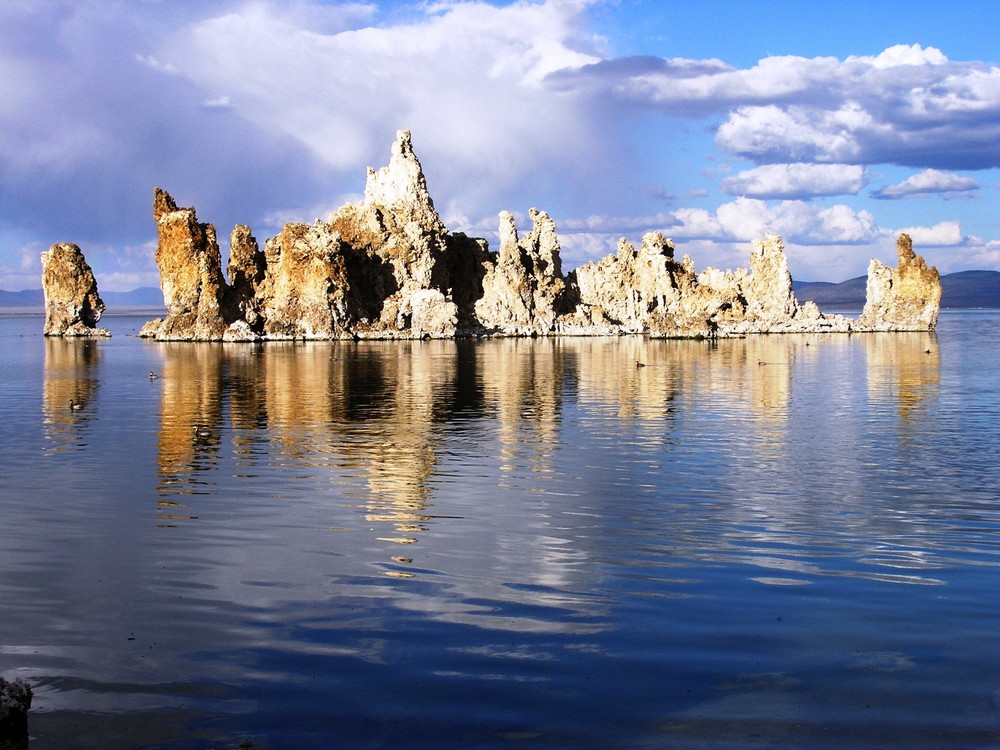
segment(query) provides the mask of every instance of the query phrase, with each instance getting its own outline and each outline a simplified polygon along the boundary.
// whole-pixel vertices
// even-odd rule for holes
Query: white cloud
[[[136,61],[153,69],[172,75],[178,72],[174,66],[168,63],[164,63],[154,56],[137,54],[135,58]]]
[[[772,233],[781,235],[786,241],[810,245],[865,243],[874,240],[878,234],[877,222],[868,211],[856,211],[845,205],[822,207],[802,201],[784,201],[772,206],[758,199],[740,198],[717,208],[717,217],[725,233],[731,237],[746,240],[751,240]]]
[[[31,272],[36,273],[40,272],[41,268],[40,254],[41,250],[36,247],[24,247],[19,250],[20,260],[18,264],[18,270],[23,273],[27,273]]]
[[[699,65],[694,61],[643,59],[642,65],[616,60],[563,72],[552,82],[562,90],[577,89],[593,96],[679,115],[725,117],[717,133],[717,144],[730,152],[761,163],[806,161],[865,164],[887,163],[952,169],[1000,167],[1000,68],[977,62],[952,62],[938,49],[916,45],[894,45],[876,56],[855,56],[846,58],[767,57],[751,68],[739,70],[723,65]]]
[[[223,245],[233,223],[249,223],[261,241],[286,218],[311,221],[354,197],[364,186],[364,167],[384,165],[396,129],[409,128],[439,209],[454,229],[493,237],[498,210],[538,206],[554,215],[571,258],[614,249],[619,236],[654,230],[723,257],[765,231],[779,232],[798,253],[866,252],[885,235],[858,199],[847,205],[821,206],[793,199],[857,193],[869,178],[865,164],[895,163],[948,171],[1000,165],[1000,68],[976,62],[953,62],[937,49],[905,44],[866,58],[772,56],[744,69],[720,60],[643,57],[610,58],[588,28],[596,2],[581,0],[413,3],[330,3],[313,0],[228,0],[224,3],[178,0],[155,4],[52,2],[0,3],[0,29],[14,44],[0,46],[0,262],[11,270],[19,264],[15,248],[35,239],[42,248],[58,241],[77,241],[100,276],[124,281],[150,270],[155,229],[150,214],[151,189],[158,184],[216,226]],[[732,175],[730,153],[749,159],[755,167]],[[736,200],[716,198],[719,181]],[[682,195],[698,207],[674,208]],[[951,192],[971,192],[952,181]],[[137,247],[134,258],[118,248]]]
[[[213,98],[207,99],[201,103],[203,107],[211,109],[231,109],[233,105],[231,97],[227,96],[220,96]]]
[[[843,204],[823,207],[804,201],[783,201],[771,206],[762,200],[742,198],[720,205],[715,213],[699,208],[682,208],[669,212],[639,217],[591,216],[581,219],[556,219],[559,236],[587,235],[619,238],[623,236],[638,238],[645,232],[660,231],[667,236],[681,240],[705,240],[722,243],[753,240],[771,233],[780,234],[786,241],[806,245],[839,245],[875,242],[882,234],[872,214],[863,210],[857,211]]]
[[[674,214],[665,212],[640,216],[613,217],[602,215],[593,215],[580,219],[569,218],[559,224],[562,231],[573,232],[587,232],[597,230],[605,233],[614,232],[622,233],[640,231],[649,231],[668,226],[672,226],[678,224]]]
[[[182,77],[204,90],[229,92],[241,101],[241,112],[262,128],[282,132],[305,146],[317,158],[337,169],[358,168],[375,152],[381,152],[399,127],[410,128],[425,159],[447,153],[452,163],[491,164],[493,172],[522,173],[542,150],[565,155],[570,141],[585,144],[589,140],[571,96],[558,96],[540,86],[549,72],[597,60],[569,46],[582,20],[582,3],[517,3],[502,8],[476,2],[428,6],[426,15],[409,23],[383,27],[365,25],[323,34],[287,18],[282,5],[260,4],[202,21],[170,39],[155,53]]]
[[[857,161],[863,156],[860,134],[875,132],[880,126],[871,115],[852,101],[836,109],[826,109],[794,105],[785,107],[774,105],[741,107],[730,115],[727,121],[717,131],[716,142],[722,148],[738,155],[759,161],[775,161],[785,159],[831,163]]]
[[[722,190],[728,194],[760,198],[800,198],[812,196],[827,196],[843,194],[857,194],[867,183],[865,169],[859,165],[794,163],[765,165],[748,170],[722,180]]]
[[[960,221],[942,221],[930,227],[909,227],[900,229],[899,232],[909,234],[915,246],[953,246],[962,245],[966,241],[961,232]]]
[[[879,69],[885,69],[908,65],[942,65],[948,62],[947,58],[939,49],[932,47],[924,48],[917,44],[910,45],[900,44],[888,48],[876,56],[849,56],[846,62],[867,64]]]
[[[980,184],[975,179],[933,169],[926,169],[919,173],[911,176],[899,183],[883,187],[872,192],[872,197],[884,199],[897,199],[913,195],[937,193],[946,193],[967,192],[980,189]]]

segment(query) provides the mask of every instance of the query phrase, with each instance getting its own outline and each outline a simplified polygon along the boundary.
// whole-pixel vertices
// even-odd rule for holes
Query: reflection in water
[[[160,430],[158,440],[158,464],[161,481],[159,491],[163,496],[202,494],[212,491],[213,481],[209,472],[215,467],[220,449],[220,432],[223,403],[221,396],[222,357],[220,345],[208,344],[193,346],[189,344],[167,343],[158,345],[163,355],[163,366],[160,379]],[[191,518],[183,512],[184,504],[169,498],[160,500],[158,518],[165,524]]]
[[[863,357],[870,399],[896,404],[903,432],[917,428],[909,423],[916,408],[938,384],[940,363],[935,340],[927,334],[852,337],[762,336],[713,342],[651,341],[643,338],[398,342],[323,342],[252,345],[158,344],[162,357],[159,450],[160,518],[165,524],[198,516],[187,505],[192,496],[216,493],[220,466],[233,462],[238,477],[251,485],[280,465],[300,477],[324,478],[339,497],[353,502],[378,543],[412,546],[435,520],[434,493],[496,471],[500,490],[537,492],[552,480],[576,440],[586,440],[589,456],[611,456],[608,464],[585,463],[567,491],[580,494],[579,478],[592,473],[611,484],[649,474],[637,487],[641,493],[657,493],[663,464],[677,450],[672,466],[680,486],[733,483],[733,521],[759,523],[762,514],[770,519],[754,540],[754,547],[768,544],[768,533],[785,534],[784,515],[796,525],[804,507],[802,475],[786,476],[789,464],[816,466],[811,491],[820,492],[837,461],[866,461],[860,423],[844,422],[845,408],[864,393],[849,373],[850,362]],[[537,543],[539,579],[563,586],[575,550],[571,541],[545,528]],[[388,555],[386,575],[414,576],[413,553],[396,550]],[[759,566],[797,570],[797,560],[754,553]],[[46,401],[65,402],[80,391],[59,390]],[[704,455],[728,455],[722,474]],[[792,386],[798,378],[808,385],[797,401]],[[861,476],[854,465],[839,468],[846,477]],[[503,495],[477,501],[505,503]],[[791,415],[806,414],[792,428]],[[549,565],[541,559],[549,551],[555,553]]]
[[[896,405],[901,422],[910,424],[919,414],[919,406],[938,388],[940,381],[940,350],[933,332],[907,332],[888,334],[873,334],[861,337],[864,343],[867,360],[868,395],[872,402],[884,402]]]
[[[403,346],[382,343],[361,347],[361,356],[377,375],[374,379],[379,385],[376,395],[381,404],[371,415],[378,426],[358,435],[362,439],[352,442],[349,451],[353,460],[362,464],[367,475],[369,494],[365,519],[371,523],[387,523],[392,525],[392,533],[375,537],[380,541],[405,545],[415,543],[417,534],[425,530],[427,497],[430,481],[438,461],[434,421],[435,405],[442,400],[448,400],[453,392],[457,356],[453,345],[437,343],[418,353],[411,342]],[[364,382],[352,379],[347,387],[355,392],[365,390]],[[396,556],[396,562],[406,562],[407,558]],[[397,575],[407,575],[399,571],[389,571]]]
[[[69,447],[81,446],[81,427],[93,419],[98,385],[97,370],[100,355],[99,342],[85,339],[45,337],[45,354],[43,400],[43,416],[47,439],[54,443],[53,450],[59,451]],[[71,408],[71,402],[80,408]]]
[[[502,485],[519,472],[522,461],[526,461],[529,473],[551,473],[550,456],[557,442],[561,415],[563,376],[569,359],[554,340],[501,339],[476,349],[476,368],[482,379],[482,393],[490,411],[497,414],[501,478]]]

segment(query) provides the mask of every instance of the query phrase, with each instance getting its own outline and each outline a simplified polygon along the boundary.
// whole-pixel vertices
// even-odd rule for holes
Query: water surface
[[[712,342],[596,339],[230,344],[155,343],[133,337],[145,317],[104,317],[115,337],[97,342],[44,339],[40,315],[0,316],[0,514],[0,675],[34,684],[30,750],[50,748],[364,747],[837,747],[994,747],[1000,744],[1000,649],[995,602],[1000,580],[1000,440],[1000,312],[944,312],[937,334],[784,335]]]

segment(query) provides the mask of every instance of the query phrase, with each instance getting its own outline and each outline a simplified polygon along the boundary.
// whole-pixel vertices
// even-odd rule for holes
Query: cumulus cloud
[[[857,194],[867,183],[865,169],[858,165],[797,163],[766,165],[760,166],[723,179],[721,184],[723,191],[729,194],[757,198],[801,198],[815,196],[829,196],[843,194]]]
[[[701,65],[674,60],[631,67],[619,60],[614,67],[601,62],[555,75],[553,85],[563,89],[574,87],[636,106],[644,106],[675,115],[724,117],[716,139],[722,149],[762,164],[803,161],[865,164],[888,163],[935,168],[970,169],[1000,166],[1000,68],[977,62],[952,62],[938,49],[912,45],[896,45],[875,56],[853,56],[849,58],[780,56],[767,57],[750,69],[734,69],[721,64]]]
[[[570,199],[600,204],[609,184],[601,178],[623,151],[623,136],[608,138],[603,119],[586,110],[590,104],[573,93],[556,94],[544,84],[551,72],[599,60],[586,27],[588,1],[516,3],[500,7],[483,2],[381,6],[374,3],[250,2],[201,3],[190,0],[132,6],[54,0],[50,3],[0,4],[0,24],[9,43],[0,48],[0,128],[0,254],[12,252],[14,233],[31,232],[45,245],[69,239],[81,245],[98,272],[104,263],[96,247],[137,242],[155,233],[149,210],[153,186],[165,187],[183,205],[197,205],[200,220],[215,222],[223,239],[235,222],[256,224],[329,201],[321,215],[336,207],[338,196],[363,188],[365,167],[385,164],[396,129],[410,128],[434,195],[456,213],[469,215],[536,203],[541,185]],[[644,191],[651,180],[637,177],[635,189]]]
[[[899,183],[879,188],[871,193],[872,197],[879,199],[898,199],[913,195],[940,193],[960,193],[978,190],[981,186],[975,179],[933,169],[926,169],[919,173],[911,176]]]
[[[961,232],[960,221],[942,221],[930,227],[909,227],[900,229],[899,232],[909,234],[915,246],[955,246],[963,244],[965,240]]]
[[[793,272],[797,278],[838,281],[863,274],[871,257],[892,252],[891,232],[879,227],[873,215],[841,204],[825,207],[802,201],[786,201],[770,206],[762,200],[740,198],[721,205],[715,213],[702,209],[686,208],[636,219],[631,217],[591,216],[581,220],[557,222],[565,269],[576,267],[587,261],[615,253],[621,236],[636,244],[647,231],[660,231],[675,242],[677,256],[690,255],[698,267],[746,267],[752,240],[773,232],[782,236]]]
[[[571,167],[570,143],[580,148],[596,142],[571,95],[555,96],[540,84],[551,72],[596,60],[571,46],[585,4],[577,3],[517,3],[502,8],[482,3],[441,3],[425,7],[425,14],[405,23],[387,26],[360,25],[322,33],[287,17],[284,5],[259,3],[231,13],[203,19],[166,40],[154,54],[178,76],[205,91],[223,91],[240,103],[240,114],[265,131],[280,132],[307,149],[313,159],[339,170],[356,169],[384,150],[398,128],[412,128],[423,160],[438,165],[438,175],[457,169],[467,178],[486,169],[493,180],[522,179],[543,152]]]
[[[595,215],[580,219],[568,219],[557,223],[560,234],[592,234],[638,236],[649,231],[661,231],[668,236],[690,240],[708,240],[720,242],[749,241],[771,233],[781,234],[785,240],[805,245],[823,244],[842,245],[875,241],[882,234],[872,213],[863,210],[857,211],[843,204],[824,207],[805,201],[784,201],[771,205],[762,200],[742,197],[721,205],[714,213],[703,209],[685,208],[650,215],[622,217]]]
[[[942,171],[1000,166],[1000,69],[981,63],[952,61],[937,49],[905,44],[868,57],[769,56],[744,69],[717,59],[609,56],[591,30],[595,0],[406,3],[240,0],[121,4],[52,0],[44,3],[0,3],[0,80],[0,265],[14,270],[16,247],[70,240],[80,244],[95,270],[123,282],[151,271],[120,248],[140,248],[155,236],[150,207],[152,188],[159,185],[218,227],[222,242],[235,222],[248,223],[260,234],[285,218],[314,219],[363,189],[365,167],[385,164],[396,129],[409,128],[439,209],[460,223],[455,230],[496,232],[496,211],[540,206],[556,217],[593,215],[560,222],[570,252],[578,257],[615,244],[617,236],[657,229],[703,247],[731,248],[766,231],[780,232],[790,244],[849,247],[882,240],[872,215],[858,207],[812,205],[810,197],[858,194],[868,181],[866,164],[892,163]],[[732,175],[730,155],[748,159],[754,167]],[[662,118],[651,113],[690,119],[675,130]],[[724,150],[712,173],[698,170]],[[914,190],[908,181],[878,192]],[[715,198],[719,186],[736,200]],[[698,207],[676,207],[685,197]],[[952,181],[951,193],[968,191]]]

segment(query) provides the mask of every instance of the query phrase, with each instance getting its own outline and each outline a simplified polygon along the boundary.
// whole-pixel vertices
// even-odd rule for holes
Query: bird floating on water
[[[194,425],[194,432],[195,436],[201,438],[210,437],[212,432],[208,429],[199,425]]]
[[[159,377],[155,372],[151,371],[150,371],[148,375],[149,380],[154,380],[158,378]]]
[[[643,362],[636,360],[635,364],[637,368],[645,367],[646,366]]]
[[[75,411],[83,409],[83,403],[75,402],[72,398],[69,402],[69,407],[70,411]]]

